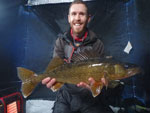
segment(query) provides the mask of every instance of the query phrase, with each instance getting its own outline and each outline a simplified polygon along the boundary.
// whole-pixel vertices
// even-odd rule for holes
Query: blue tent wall
[[[0,53],[0,77],[1,75],[0,84],[0,88],[3,89],[14,86],[16,87],[20,87],[20,81],[17,76],[16,66],[22,66],[28,68],[38,73],[43,72],[52,57],[54,44],[57,37],[58,33],[62,33],[68,29],[69,25],[67,21],[68,8],[69,4],[51,4],[35,6],[25,6],[24,1],[16,0],[2,0],[0,2],[1,6],[0,15]],[[149,8],[150,2],[149,0],[127,0],[129,1],[121,0],[98,0],[96,1],[88,2],[89,7],[91,10],[92,20],[88,26],[99,35],[101,35],[105,46],[105,51],[106,55],[111,55],[117,59],[122,61],[129,62],[137,64],[142,67],[145,73],[141,75],[128,80],[131,84],[125,88],[124,94],[124,98],[132,97],[136,96],[148,102],[150,93],[150,89],[148,86],[150,79],[150,73],[149,69],[150,59],[150,49],[149,51],[150,40],[149,36],[150,22]],[[129,40],[134,48],[127,54],[123,51]]]

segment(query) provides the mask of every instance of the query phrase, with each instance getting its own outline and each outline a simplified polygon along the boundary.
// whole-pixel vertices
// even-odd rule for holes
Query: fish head
[[[115,75],[121,76],[125,75],[126,71],[126,70],[123,65],[117,64],[114,65]]]
[[[138,65],[130,63],[124,63],[124,65],[123,65],[126,70],[127,70],[127,74],[129,77],[140,73],[143,73],[143,71]]]
[[[127,74],[128,76],[132,76],[138,74],[142,72],[141,68],[137,67],[133,67],[135,68],[131,68],[127,69]]]
[[[125,63],[123,64],[115,64],[114,68],[115,66],[115,75],[118,75],[118,78],[122,79],[125,78],[135,75],[141,72],[141,68],[136,65],[136,64]]]

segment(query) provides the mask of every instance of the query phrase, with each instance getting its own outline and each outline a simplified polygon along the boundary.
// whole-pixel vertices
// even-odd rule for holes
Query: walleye
[[[95,97],[100,94],[100,92],[104,85],[101,81],[101,78],[104,77],[108,83],[115,80],[120,80],[137,74],[140,73],[140,68],[136,66],[135,67],[131,66],[131,68],[128,64],[113,62],[108,61],[105,57],[105,60],[101,60],[100,58],[83,58],[83,54],[82,56],[83,60],[78,61],[71,63],[64,63],[64,60],[58,57],[53,58],[44,73],[38,75],[34,72],[30,70],[26,69],[22,67],[17,67],[18,77],[21,79],[22,83],[22,89],[21,87],[22,93],[25,98],[29,96],[40,81],[46,77],[49,77],[56,78],[57,82],[51,89],[54,91],[56,91],[65,83],[76,84],[82,81],[88,83],[88,79],[89,77],[93,77],[96,81],[95,83],[91,85],[91,90],[93,97]]]

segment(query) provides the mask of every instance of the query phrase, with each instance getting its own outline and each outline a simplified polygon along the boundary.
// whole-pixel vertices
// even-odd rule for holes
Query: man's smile
[[[82,24],[73,24],[76,26],[80,26]]]

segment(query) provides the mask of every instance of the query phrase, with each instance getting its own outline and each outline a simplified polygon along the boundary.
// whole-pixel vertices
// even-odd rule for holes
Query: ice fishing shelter
[[[49,61],[51,60],[53,52],[53,47],[58,34],[62,33],[68,29],[69,25],[67,21],[68,9],[69,5],[72,0],[12,0],[1,0],[0,3],[0,70],[0,95],[2,98],[4,90],[9,93],[8,89],[14,88],[14,92],[20,90],[20,81],[17,76],[16,66],[21,66],[32,70],[38,73],[42,73],[45,69]],[[128,62],[136,64],[142,67],[144,73],[126,80],[127,83],[121,96],[123,100],[133,98],[137,100],[147,107],[150,106],[150,87],[149,89],[150,75],[149,67],[150,63],[150,31],[149,33],[150,25],[150,9],[149,11],[150,1],[148,0],[85,0],[90,8],[90,12],[92,16],[92,19],[88,27],[98,34],[102,36],[101,40],[104,42],[105,48],[105,54],[113,56],[114,58],[124,62]],[[47,89],[46,87],[39,84],[39,85],[31,96],[26,99],[26,112],[31,113],[35,112],[38,113],[42,113],[44,108],[44,113],[51,112],[49,105],[53,106],[56,94]],[[40,107],[46,102],[47,108],[46,106]]]

